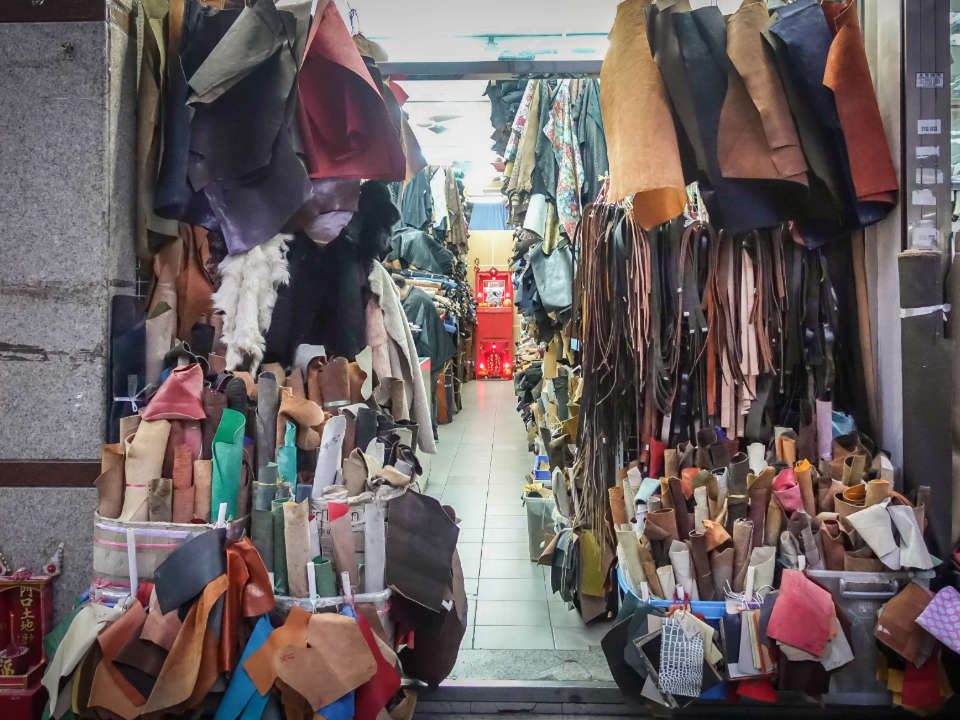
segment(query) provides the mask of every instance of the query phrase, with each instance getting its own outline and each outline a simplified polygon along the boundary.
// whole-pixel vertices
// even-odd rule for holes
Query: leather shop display
[[[391,252],[394,227],[402,217],[388,184],[411,182],[426,165],[401,107],[407,96],[375,64],[383,49],[349,30],[333,2],[276,5],[267,1],[201,3],[194,0],[143,0],[138,4],[140,61],[138,250],[154,278],[147,297],[115,296],[111,310],[109,443],[103,446],[95,517],[92,584],[72,613],[47,638],[49,718],[245,718],[410,719],[417,696],[400,689],[401,674],[436,685],[451,672],[468,619],[453,511],[420,493],[421,459],[435,452],[431,388],[424,385],[417,344],[397,284],[383,263]],[[430,247],[445,273],[462,276],[440,282],[443,313],[468,319],[473,293],[462,291],[466,231],[461,206],[445,210],[445,234]],[[424,303],[451,343],[432,298]]]
[[[534,202],[511,177],[504,187],[512,207],[519,207],[514,279],[524,330],[517,350],[515,385],[538,477],[531,490],[557,502],[539,561],[549,568],[551,588],[588,622],[612,622],[602,646],[612,674],[627,701],[682,709],[695,700],[791,702],[798,691],[822,703],[895,704],[922,714],[934,713],[953,693],[957,662],[950,628],[956,613],[958,567],[932,491],[937,476],[906,497],[898,469],[874,439],[866,369],[873,351],[858,340],[867,296],[861,273],[863,248],[850,236],[887,216],[899,190],[866,59],[855,3],[799,0],[768,9],[764,1],[747,0],[729,17],[713,4],[693,11],[687,1],[627,0],[619,6],[598,88],[609,171],[582,209],[574,233],[529,228]],[[524,134],[537,125],[545,81],[530,81],[512,127],[521,126],[513,172],[526,163]]]

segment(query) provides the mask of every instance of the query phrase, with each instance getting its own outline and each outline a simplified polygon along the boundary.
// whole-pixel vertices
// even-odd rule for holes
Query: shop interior
[[[960,574],[949,474],[911,472],[885,425],[877,286],[867,264],[879,233],[900,224],[905,192],[898,143],[875,89],[862,9],[852,0],[598,0],[592,3],[397,1],[141,0],[138,4],[136,293],[111,298],[109,410],[94,523],[93,577],[65,618],[49,609],[39,639],[0,625],[0,668],[44,688],[40,709],[54,720],[177,717],[222,720],[410,720],[471,700],[493,710],[577,714],[587,696],[617,715],[783,706],[812,714],[854,705],[949,713],[960,666]],[[942,288],[919,279],[946,273],[937,225],[932,241],[900,255],[902,336],[916,366],[947,367]],[[56,556],[40,585],[55,583]],[[943,175],[931,153],[929,178]]]

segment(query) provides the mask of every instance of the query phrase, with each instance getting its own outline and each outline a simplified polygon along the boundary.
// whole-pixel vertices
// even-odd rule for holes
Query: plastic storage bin
[[[523,500],[526,510],[527,518],[528,540],[530,560],[535,561],[540,558],[544,547],[544,532],[552,529],[556,526],[553,519],[553,511],[556,506],[555,498],[546,498],[524,495]]]

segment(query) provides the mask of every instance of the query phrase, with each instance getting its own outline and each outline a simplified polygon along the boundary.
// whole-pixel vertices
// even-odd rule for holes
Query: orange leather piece
[[[194,516],[194,498],[193,475],[194,458],[192,449],[187,445],[180,445],[174,449],[174,462],[172,476],[174,488],[173,495],[173,523],[190,523]]]
[[[690,467],[681,471],[680,477],[682,490],[685,498],[690,499],[693,495],[693,479],[698,475],[701,470],[700,468]]]
[[[165,615],[161,612],[155,589],[152,592],[147,619],[141,632],[141,639],[150,641],[170,652],[182,626],[177,609],[173,609]]]
[[[823,83],[833,90],[846,143],[852,177],[858,200],[895,203],[898,184],[869,68],[855,1],[822,3],[823,11],[834,37],[827,60]]]
[[[133,720],[141,715],[142,706],[134,705],[119,686],[109,668],[107,663],[101,662],[95,671],[93,683],[88,703],[89,708],[97,708],[98,713],[104,717],[108,713],[126,720]]]
[[[278,676],[275,667],[274,657],[280,648],[288,646],[297,647],[306,647],[307,642],[306,635],[307,626],[311,618],[311,614],[298,606],[294,606],[283,626],[274,630],[265,643],[244,662],[244,667],[261,696],[265,695],[272,687]]]
[[[264,564],[251,540],[247,537],[228,548],[241,555],[246,565],[249,576],[242,595],[242,617],[257,617],[271,611],[275,606],[275,599],[269,575]]]
[[[113,664],[113,660],[117,654],[133,633],[139,631],[146,618],[146,612],[139,601],[135,601],[123,616],[104,629],[97,638],[104,655],[103,663],[115,683],[132,705],[143,706],[147,699],[130,684]],[[106,707],[119,713],[115,708]]]
[[[157,680],[155,687],[144,709],[144,714],[157,712],[176,707],[190,700],[200,681],[206,680],[201,674],[205,652],[210,653],[209,643],[206,639],[208,617],[215,603],[227,589],[228,579],[225,573],[209,583],[199,599],[190,609]],[[213,646],[214,660],[216,660],[216,642]]]
[[[219,668],[221,672],[232,672],[238,659],[241,607],[241,600],[243,589],[249,578],[249,573],[243,557],[235,549],[235,545],[226,547],[226,564],[228,584],[224,599],[223,614],[223,624],[221,632],[219,659]]]

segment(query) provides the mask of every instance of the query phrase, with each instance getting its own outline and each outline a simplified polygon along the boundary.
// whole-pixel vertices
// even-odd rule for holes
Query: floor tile
[[[542,580],[536,578],[532,579],[494,579],[482,578],[479,585],[478,598],[482,600],[546,600],[546,595]]]
[[[461,559],[460,560],[482,558],[482,542],[476,542],[470,543],[458,542],[457,549]]]
[[[522,528],[526,530],[527,524],[527,520],[525,515],[491,515],[486,518],[485,528],[490,529],[513,529]]]
[[[549,614],[545,603],[536,601],[516,601],[478,600],[475,624],[487,626],[550,626]]]
[[[525,521],[526,509],[520,503],[512,504],[495,504],[491,503],[487,505],[487,516],[522,516]]]
[[[483,513],[465,514],[458,512],[457,514],[460,519],[458,524],[461,529],[483,529],[485,524],[485,517]]]
[[[476,605],[476,597],[478,592],[479,582],[479,578],[464,578],[464,586],[466,595],[471,599],[470,601],[472,605]]]
[[[473,647],[477,649],[526,650],[551,650],[555,648],[551,628],[540,626],[477,626],[474,632]]]
[[[461,528],[458,538],[458,543],[462,544],[473,543],[482,543],[483,541],[484,530],[481,528]]]
[[[480,578],[499,579],[541,579],[543,574],[543,568],[536,563],[527,559],[515,560],[498,560],[481,558]]]
[[[488,476],[484,473],[473,475],[464,475],[448,476],[446,479],[446,485],[453,487],[482,487],[486,488],[488,485]]]
[[[447,485],[442,497],[444,501],[453,503],[458,502],[462,503],[481,504],[485,502],[488,490],[486,486],[479,487],[460,485]]]
[[[581,629],[575,628],[554,627],[553,632],[556,650],[585,650],[590,648],[590,640],[586,633]]]
[[[530,560],[529,548],[527,543],[491,543],[483,545],[481,559],[502,560]]]
[[[528,543],[528,533],[526,527],[519,527],[517,528],[491,528],[485,531],[483,537],[483,542],[487,544],[518,543]]]
[[[480,558],[461,558],[461,565],[465,579],[470,578],[474,579],[479,578],[480,568]]]
[[[552,601],[548,602],[551,624],[555,628],[585,628],[583,621],[576,609],[563,602],[557,602]],[[481,573],[483,565],[481,562]]]

